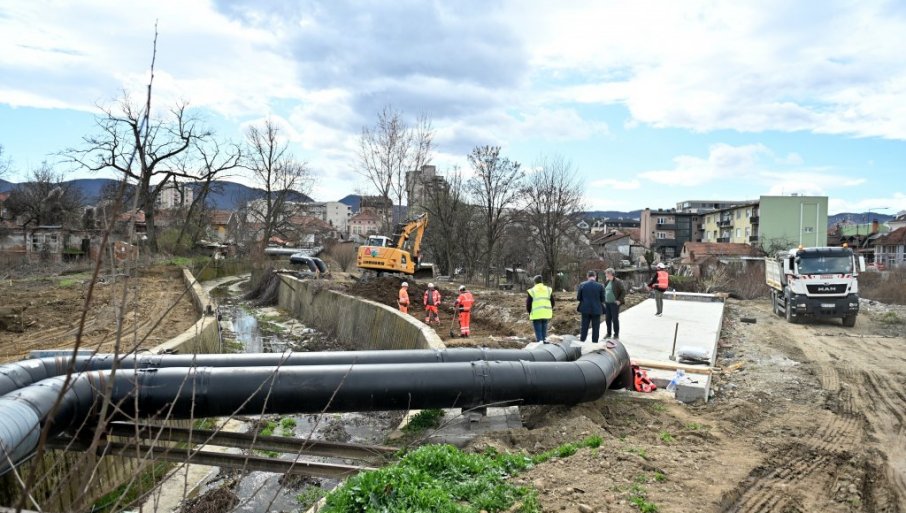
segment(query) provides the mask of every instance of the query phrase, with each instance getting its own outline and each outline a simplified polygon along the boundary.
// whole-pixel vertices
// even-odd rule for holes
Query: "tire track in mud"
[[[816,470],[825,466],[830,458],[802,445],[795,445],[776,452],[762,465],[753,470],[749,477],[734,491],[727,494],[721,504],[721,513],[763,513],[792,511],[794,506],[798,510],[800,501],[790,495],[790,490],[804,489],[806,482],[815,481],[819,486],[822,479],[826,481],[826,473],[816,473]]]

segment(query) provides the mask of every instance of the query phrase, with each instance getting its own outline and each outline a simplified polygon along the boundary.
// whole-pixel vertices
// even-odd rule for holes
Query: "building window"
[[[666,224],[666,218],[664,217],[658,217],[656,221],[658,225],[659,224]]]
[[[808,226],[803,228],[803,232],[806,233],[813,233],[814,229],[813,227]]]
[[[746,237],[750,237],[751,235],[751,227],[746,227],[745,229],[745,233]]]
[[[666,239],[667,237],[667,236],[666,232],[665,232],[660,231],[656,232],[656,238],[659,239]]]
[[[736,213],[736,219],[740,219],[741,217],[742,212],[741,210],[737,210]]]
[[[746,217],[751,217],[751,209],[747,209],[746,212]]]
[[[740,228],[736,228],[735,237],[738,238],[741,236],[741,230]]]

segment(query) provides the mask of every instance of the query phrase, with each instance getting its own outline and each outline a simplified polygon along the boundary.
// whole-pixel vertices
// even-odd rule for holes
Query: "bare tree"
[[[10,168],[10,162],[9,158],[5,154],[4,147],[0,144],[0,178],[2,178]]]
[[[181,244],[184,236],[191,225],[195,225],[191,235],[191,243],[198,242],[202,227],[205,225],[206,201],[209,193],[217,190],[221,185],[214,180],[222,177],[227,171],[237,168],[241,165],[242,151],[238,145],[231,143],[222,144],[213,139],[196,141],[196,151],[198,155],[200,168],[195,172],[200,178],[200,184],[195,184],[195,193],[186,213],[186,223],[182,223],[176,241],[177,247]]]
[[[528,200],[523,212],[526,222],[531,228],[540,253],[543,257],[545,274],[549,276],[556,287],[556,279],[561,256],[568,234],[574,227],[572,217],[583,208],[582,186],[571,163],[560,155],[549,157],[541,156],[535,164],[535,172],[529,175],[524,192]]]
[[[31,226],[48,225],[68,225],[75,226],[80,223],[81,209],[83,205],[83,199],[80,191],[70,184],[63,181],[62,175],[55,174],[45,161],[39,168],[32,171],[28,181],[18,185],[11,192],[9,197],[6,201],[5,205],[11,216],[18,221],[23,230]]]
[[[490,284],[493,266],[497,257],[498,242],[502,236],[509,210],[516,206],[520,196],[524,174],[519,163],[500,156],[500,147],[492,146],[480,146],[473,149],[467,158],[475,173],[468,186],[473,198],[483,213],[484,253],[485,275],[486,285]]]
[[[463,225],[468,222],[468,206],[465,202],[465,193],[461,170],[455,167],[446,177],[445,186],[441,187],[432,187],[426,190],[426,200],[422,207],[429,215],[430,229],[425,232],[425,244],[434,261],[438,265],[441,274],[453,276],[458,261],[462,261],[462,246],[469,241],[460,238],[460,234],[464,231]]]
[[[250,170],[257,185],[265,191],[262,198],[252,201],[247,206],[247,225],[259,225],[258,229],[254,230],[256,236],[261,238],[256,250],[262,255],[265,247],[273,234],[289,223],[291,217],[302,210],[300,204],[291,201],[295,194],[305,194],[311,186],[310,173],[305,163],[297,161],[289,151],[287,143],[279,138],[279,130],[271,120],[266,120],[264,127],[250,126],[246,133],[247,143],[245,166]]]
[[[433,130],[429,119],[424,115],[419,117],[414,127],[409,127],[403,119],[403,114],[388,105],[379,112],[376,124],[372,127],[363,127],[359,142],[358,161],[359,173],[368,179],[380,197],[385,200],[396,199],[396,206],[402,206],[406,191],[406,173],[418,169],[430,162],[433,142]],[[383,230],[389,229],[393,221],[392,210],[384,215]]]

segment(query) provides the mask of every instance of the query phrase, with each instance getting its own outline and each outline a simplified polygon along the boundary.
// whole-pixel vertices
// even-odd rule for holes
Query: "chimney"
[[[871,234],[873,235],[878,233],[879,231],[879,223],[878,219],[874,219],[872,222],[871,230]]]

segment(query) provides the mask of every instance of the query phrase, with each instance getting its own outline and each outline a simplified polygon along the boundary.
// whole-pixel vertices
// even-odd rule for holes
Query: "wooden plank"
[[[645,359],[631,359],[631,363],[643,368],[654,369],[674,370],[683,369],[686,373],[705,374],[710,374],[721,371],[715,367],[704,366],[684,364],[670,361],[664,361]]]

